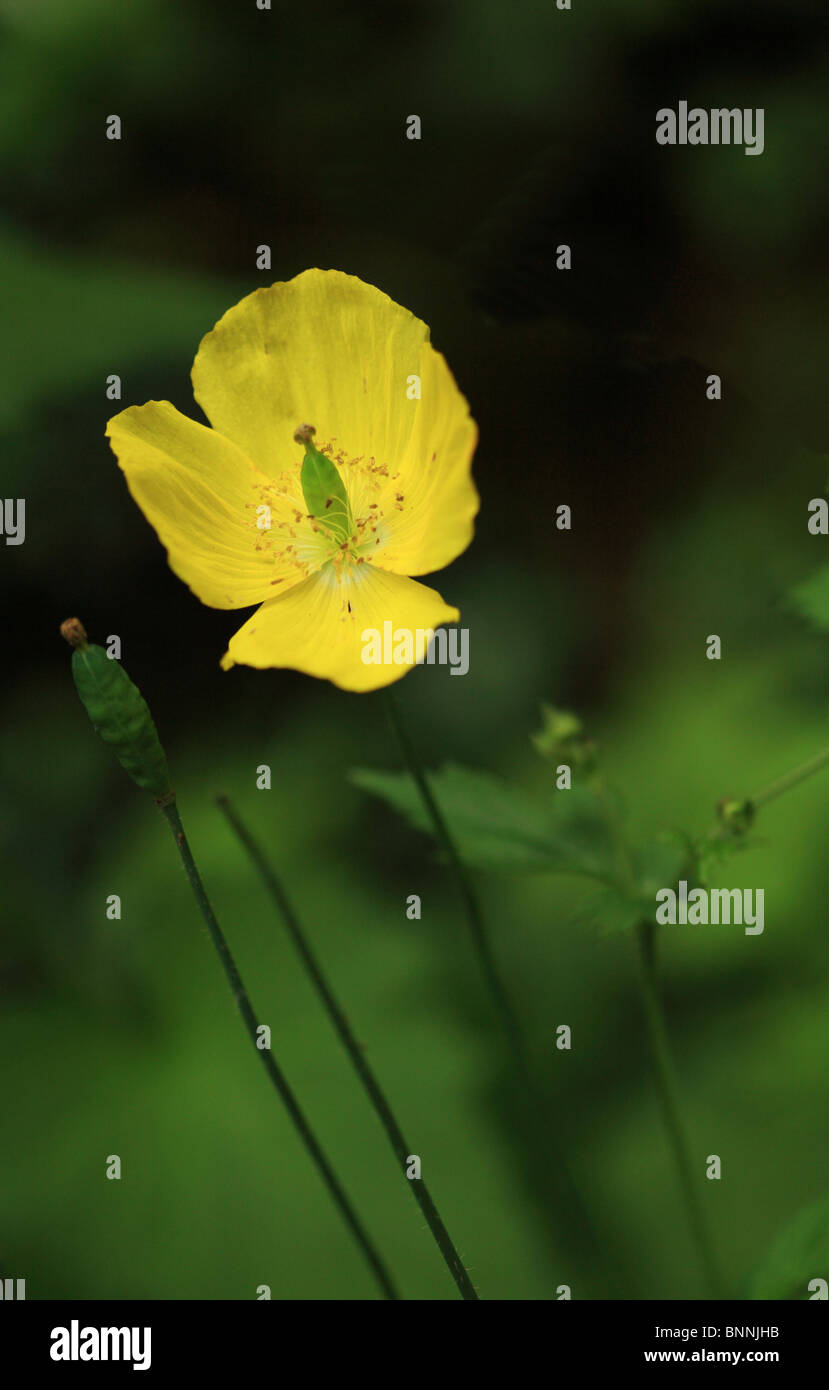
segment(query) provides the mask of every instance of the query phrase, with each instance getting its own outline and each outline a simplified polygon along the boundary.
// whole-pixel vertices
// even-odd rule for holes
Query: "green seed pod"
[[[62,634],[73,648],[72,670],[76,688],[95,729],[104,741],[112,746],[123,767],[139,786],[152,792],[157,799],[173,796],[166,758],[147,704],[118,661],[110,658],[102,647],[87,643],[85,630],[77,619],[68,619],[61,627]]]
[[[316,449],[312,441],[314,430],[309,424],[298,427],[294,435],[295,441],[304,445],[306,455],[302,465],[300,478],[304,499],[309,512],[340,544],[347,542],[353,529],[353,525],[348,497],[342,478],[333,462]]]

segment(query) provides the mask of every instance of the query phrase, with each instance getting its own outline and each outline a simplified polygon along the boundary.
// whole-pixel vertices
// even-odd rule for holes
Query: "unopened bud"
[[[60,631],[73,648],[72,671],[76,687],[94,727],[103,740],[112,746],[123,767],[139,786],[152,792],[157,800],[166,802],[174,799],[166,758],[147,704],[118,661],[110,658],[102,647],[88,643],[84,628],[77,618],[65,620]]]

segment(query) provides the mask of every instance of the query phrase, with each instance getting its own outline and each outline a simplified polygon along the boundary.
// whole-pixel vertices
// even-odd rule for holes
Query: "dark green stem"
[[[486,984],[511,1046],[518,1072],[522,1079],[524,1107],[533,1124],[532,1145],[536,1152],[543,1152],[544,1180],[548,1190],[553,1190],[558,1205],[571,1221],[578,1221],[582,1233],[590,1242],[597,1258],[604,1255],[612,1269],[612,1277],[618,1280],[616,1255],[611,1253],[607,1239],[600,1239],[594,1227],[586,1203],[565,1159],[549,1121],[548,1107],[531,1066],[518,1019],[496,966],[479,900],[447,824],[429,784],[425,771],[405,726],[396,696],[389,687],[383,693],[390,722],[398,741],[408,770],[417,787],[438,844],[442,847],[455,876],[464,905],[473,943]],[[544,1134],[538,1133],[539,1120]]]
[[[722,1282],[712,1244],[709,1237],[693,1174],[688,1140],[682,1117],[665,1016],[658,985],[656,970],[656,924],[643,920],[636,929],[640,961],[640,985],[651,1053],[667,1137],[675,1160],[690,1227],[697,1245],[710,1289],[716,1299],[722,1296]],[[597,777],[594,782],[594,790],[602,806],[614,847],[620,881],[631,895],[637,892],[638,879],[636,864],[628,841],[603,778]]]
[[[367,1260],[386,1298],[395,1301],[398,1295],[388,1271],[356,1214],[297,1102],[282,1072],[269,1049],[259,1047],[258,1020],[229,948],[213,911],[187,841],[175,800],[159,805],[170,826],[189,881],[219,957],[247,1031],[272,1084],[279,1095],[330,1193]]]
[[[486,984],[522,1070],[527,1072],[528,1065],[521,1029],[496,965],[479,901],[450,831],[430,787],[424,769],[406,729],[395,694],[387,687],[383,692],[390,721],[401,748],[407,768],[417,787],[426,812],[432,823],[436,840],[442,847],[455,876],[464,905],[473,943]]]
[[[271,865],[226,798],[218,797],[217,802],[261,877],[276,904],[295,947],[383,1126],[401,1168],[406,1168],[411,1152],[388,1102],[346,1018],[325,977],[289,898]],[[463,1298],[470,1301],[479,1299],[467,1272],[423,1180],[414,1178],[409,1185]]]
[[[656,979],[656,929],[654,923],[642,922],[637,928],[641,970],[640,974],[643,1002],[661,1106],[667,1132],[675,1160],[692,1232],[696,1241],[711,1291],[715,1299],[723,1296],[722,1280],[707,1228],[695,1181],[688,1139],[681,1116],[677,1087],[664,1014]]]

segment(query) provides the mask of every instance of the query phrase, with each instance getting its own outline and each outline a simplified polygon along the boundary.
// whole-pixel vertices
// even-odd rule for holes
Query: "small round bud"
[[[753,804],[747,800],[742,801],[724,797],[718,804],[718,812],[721,822],[733,833],[737,835],[745,834],[750,828],[753,823],[755,814]]]
[[[584,734],[582,722],[572,712],[559,710],[546,704],[542,704],[542,728],[530,737],[535,747],[542,757],[564,760],[588,774],[595,771],[597,760],[597,748],[595,742]]]

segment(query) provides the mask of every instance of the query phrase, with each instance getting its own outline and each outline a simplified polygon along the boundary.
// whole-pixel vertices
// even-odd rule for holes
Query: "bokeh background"
[[[705,1292],[659,1120],[629,938],[584,924],[579,883],[562,876],[480,876],[493,941],[543,1079],[545,1116],[589,1201],[605,1252],[622,1260],[623,1286],[563,1210],[517,1106],[514,1073],[471,953],[456,887],[425,838],[347,781],[350,768],[401,766],[378,695],[352,696],[293,673],[218,669],[238,615],[204,609],[167,568],[163,550],[128,495],[105,439],[107,375],[122,375],[123,405],[164,398],[198,418],[187,376],[199,339],[242,294],[313,265],[338,267],[376,284],[429,322],[481,427],[475,474],[483,501],[475,544],[438,582],[472,633],[470,674],[419,668],[398,689],[408,724],[430,767],[451,761],[492,770],[543,798],[552,776],[529,742],[543,698],[583,716],[638,833],[707,827],[719,796],[751,793],[827,741],[827,640],[794,612],[788,591],[823,563],[829,540],[807,533],[807,502],[827,485],[829,51],[819,6],[715,0],[503,5],[499,0],[314,0],[265,12],[228,0],[0,0],[0,145],[3,368],[0,374],[0,496],[26,499],[26,544],[2,545],[2,1050],[1,1275],[26,1278],[28,1298],[250,1299],[266,1283],[275,1299],[375,1298],[375,1286],[254,1061],[163,823],[95,737],[74,692],[58,623],[78,613],[95,641],[120,634],[125,667],[146,694],[165,742],[194,851],[276,1052],[408,1299],[457,1296],[382,1135],[263,893],[212,801],[227,792],[271,854],[390,1097],[443,1215],[484,1298],[552,1300],[563,1282],[579,1297],[693,1298]],[[732,928],[667,933],[662,957],[666,1000],[696,1162],[719,1153],[724,1177],[704,1193],[721,1259],[736,1289],[799,1209],[827,1194],[829,999],[826,841],[829,783],[816,779],[767,809],[760,844],[740,857],[729,882],[766,889],[766,933],[753,939]],[[655,110],[678,103],[766,108],[765,152],[655,146]],[[554,246],[572,244],[573,271],[555,271]],[[706,401],[707,373],[723,375],[723,401]],[[560,502],[573,507],[572,532],[553,527]],[[272,246],[272,273],[254,268],[259,243]],[[707,634],[722,636],[723,660],[705,660]],[[106,1155],[122,1156],[122,1181],[105,1180]],[[555,1049],[557,1024],[573,1028],[572,1052]],[[275,771],[270,793],[254,787],[261,762]],[[422,895],[422,921],[406,920],[408,894]],[[104,138],[110,113],[124,122],[121,142]],[[404,138],[410,113],[422,117],[422,140]],[[122,920],[105,919],[110,893],[122,896]]]

